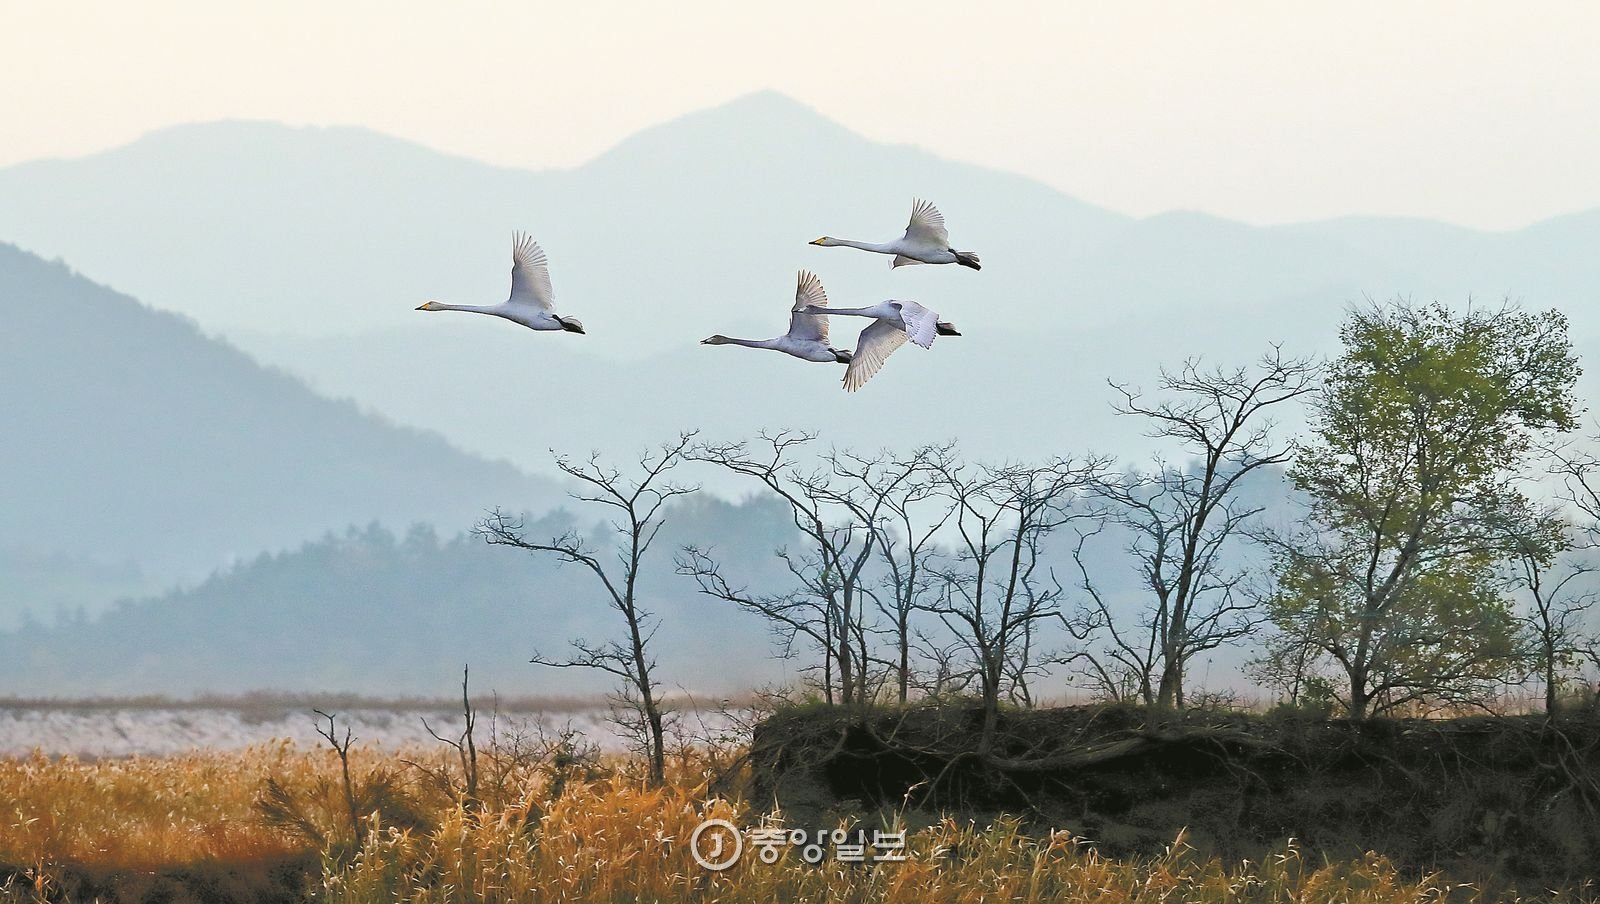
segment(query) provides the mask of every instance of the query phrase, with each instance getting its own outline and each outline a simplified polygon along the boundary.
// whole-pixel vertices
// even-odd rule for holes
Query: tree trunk
[[[1558,701],[1555,668],[1555,656],[1553,645],[1546,644],[1544,652],[1544,671],[1546,715],[1553,715],[1559,706]]]
[[[1182,708],[1182,672],[1181,665],[1174,656],[1168,654],[1163,657],[1163,669],[1158,688],[1155,705],[1160,708]]]
[[[979,750],[980,754],[986,755],[990,752],[997,729],[998,717],[998,690],[997,686],[986,681],[983,691],[982,703],[983,707],[983,721],[979,743]]]
[[[636,531],[635,536],[635,549],[627,582],[622,610],[630,630],[632,668],[632,680],[640,696],[640,706],[650,734],[651,783],[658,787],[664,784],[664,728],[659,706],[653,694],[650,662],[646,650],[646,637],[635,600],[636,575],[640,556]]]
[[[641,632],[636,611],[632,605],[630,581],[629,606],[626,613],[632,633],[633,647],[634,680],[640,695],[640,702],[650,734],[651,782],[658,787],[664,784],[664,725],[658,702],[654,696],[649,661],[646,657],[644,636]]]
[[[841,700],[847,705],[855,700],[855,679],[852,660],[852,655],[847,635],[841,626],[841,635],[838,641],[839,683]]]
[[[1350,681],[1350,695],[1348,711],[1349,718],[1353,720],[1363,720],[1368,717],[1372,696],[1368,689],[1366,680],[1367,676],[1364,669],[1353,669],[1349,671]]]
[[[899,661],[898,666],[898,702],[903,705],[907,703],[908,699],[909,669],[909,646],[908,637],[909,625],[903,609],[898,626]]]
[[[651,782],[653,786],[659,787],[664,784],[664,728],[663,719],[659,707],[646,683],[642,690],[642,702],[651,736],[650,740],[651,746]]]
[[[986,756],[991,751],[998,724],[999,692],[1002,663],[997,661],[991,662],[992,656],[986,656],[982,666],[983,687],[982,691],[983,723],[979,743],[979,754]]]

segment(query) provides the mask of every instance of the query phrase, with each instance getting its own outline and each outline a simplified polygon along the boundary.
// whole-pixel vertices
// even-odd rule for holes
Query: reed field
[[[716,873],[697,864],[686,846],[698,824],[717,817],[742,828],[773,827],[782,819],[745,800],[737,774],[738,750],[683,750],[674,758],[665,787],[649,788],[639,763],[625,757],[601,756],[565,740],[479,753],[470,795],[467,788],[469,762],[449,747],[395,751],[353,746],[349,751],[350,796],[345,796],[344,767],[335,751],[280,742],[236,751],[94,761],[38,755],[0,760],[0,902],[103,900],[306,900],[336,902],[792,902],[1382,902],[1503,900],[1441,877],[1404,874],[1377,853],[1346,862],[1324,863],[1289,844],[1257,862],[1223,862],[1198,856],[1179,836],[1162,856],[1130,860],[1109,859],[1078,838],[1026,833],[1014,819],[979,826],[949,816],[907,831],[902,862],[806,862],[800,848],[786,846],[767,864],[749,846],[735,866]],[[1568,892],[1538,900],[1593,900]]]

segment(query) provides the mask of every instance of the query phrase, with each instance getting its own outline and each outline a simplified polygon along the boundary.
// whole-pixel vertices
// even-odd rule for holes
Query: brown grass
[[[142,869],[194,860],[241,860],[294,853],[298,846],[252,817],[252,804],[266,773],[273,772],[305,778],[326,767],[325,758],[279,743],[231,753],[197,753],[171,758],[139,758],[85,762],[72,758],[50,759],[37,754],[25,759],[0,759],[0,862],[24,867],[77,862],[112,869]]]
[[[239,751],[95,762],[41,757],[0,761],[0,864],[28,871],[8,883],[0,870],[0,902],[38,901],[37,890],[59,889],[68,870],[158,870],[197,862],[248,863],[313,852],[321,867],[308,883],[328,902],[613,902],[619,901],[792,902],[1106,902],[1407,902],[1484,899],[1471,888],[1452,887],[1433,877],[1405,877],[1376,853],[1346,864],[1310,862],[1292,845],[1258,863],[1228,863],[1197,857],[1179,839],[1164,856],[1134,861],[1109,860],[1073,837],[1031,837],[1010,820],[980,827],[948,819],[908,835],[908,862],[882,865],[805,864],[792,849],[773,865],[762,864],[751,854],[724,874],[698,868],[684,846],[699,821],[717,816],[748,827],[764,818],[748,804],[708,793],[713,764],[701,755],[680,756],[666,788],[645,788],[632,762],[614,761],[597,768],[550,757],[484,765],[490,780],[474,804],[445,789],[450,762],[434,751],[399,754],[356,748],[351,767],[361,775],[375,770],[404,777],[407,793],[428,811],[427,827],[404,829],[372,823],[359,851],[340,830],[340,815],[327,794],[339,768],[331,753],[279,743]],[[330,840],[314,852],[302,835],[266,824],[256,804],[270,776],[300,802]]]

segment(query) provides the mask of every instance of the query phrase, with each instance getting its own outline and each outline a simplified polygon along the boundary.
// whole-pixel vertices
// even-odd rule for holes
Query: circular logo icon
[[[722,819],[708,819],[697,826],[691,835],[689,841],[690,852],[697,864],[708,871],[722,871],[734,865],[742,854],[743,840],[740,831],[732,823]]]

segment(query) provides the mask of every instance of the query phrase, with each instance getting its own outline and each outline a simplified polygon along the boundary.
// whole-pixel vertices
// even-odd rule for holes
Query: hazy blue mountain
[[[560,657],[569,638],[620,638],[618,618],[585,570],[558,566],[552,558],[489,545],[468,533],[443,538],[429,527],[414,527],[402,537],[375,525],[328,535],[289,551],[253,557],[193,587],[118,605],[96,618],[67,617],[0,632],[0,693],[74,696],[336,689],[378,695],[449,696],[464,663],[471,662],[475,688],[518,694],[597,694],[609,688],[606,676],[536,667],[527,662],[534,651]],[[737,565],[740,578],[769,583],[785,579],[772,550],[794,539],[785,509],[771,500],[729,504],[705,495],[674,506],[647,564],[642,603],[661,618],[656,644],[664,684],[697,692],[731,693],[785,678],[784,666],[773,662],[765,624],[696,592],[693,581],[673,574],[672,557],[684,542],[712,546]],[[527,524],[528,536],[541,539],[587,525],[563,510]]]
[[[1507,298],[1535,307],[1559,307],[1570,315],[1580,337],[1600,339],[1600,256],[1594,252],[1600,245],[1600,209],[1552,218],[1517,231],[1498,233],[1482,232],[1423,220],[1353,217],[1287,227],[1281,231],[1335,240],[1416,274],[1411,282],[1393,287],[1387,294],[1410,294],[1416,297],[1463,300],[1469,295],[1481,303],[1497,303]]]
[[[621,639],[619,620],[587,572],[540,555],[489,546],[469,533],[446,537],[420,525],[400,536],[375,525],[324,536],[290,551],[256,556],[189,588],[121,603],[94,618],[70,614],[0,632],[0,693],[63,696],[236,693],[259,690],[355,692],[378,695],[449,696],[464,662],[471,662],[475,687],[510,694],[595,695],[610,689],[604,675],[535,667],[527,661],[534,651],[559,657],[571,638]],[[705,695],[736,694],[767,683],[792,683],[817,657],[802,644],[794,661],[778,660],[764,619],[698,593],[692,579],[675,575],[672,559],[685,543],[713,550],[730,582],[759,594],[785,592],[795,583],[773,551],[801,546],[786,506],[769,496],[733,503],[702,494],[674,504],[645,564],[641,602],[660,619],[653,646],[665,687]],[[1085,547],[1086,562],[1098,591],[1133,620],[1148,602],[1126,548],[1130,535],[1112,525]],[[588,531],[597,549],[605,549],[610,533],[583,509],[557,511],[527,523],[528,537],[541,539],[573,529]],[[1244,484],[1243,504],[1267,506],[1275,519],[1289,514],[1279,474],[1267,473]],[[1047,551],[1055,572],[1072,588],[1069,607],[1082,598],[1071,556],[1077,536],[1070,529],[1057,534]],[[1210,653],[1203,665],[1213,688],[1239,683],[1240,650]],[[1070,641],[1058,627],[1043,623],[1035,640],[1041,657],[1066,648]],[[947,639],[936,617],[922,614],[917,630],[937,644]],[[1065,688],[1066,673],[1060,669],[1034,689],[1052,695]],[[1242,545],[1229,561],[1244,562]]]
[[[593,326],[596,348],[625,353],[669,348],[742,311],[755,325],[781,319],[795,268],[806,266],[849,274],[875,291],[927,282],[933,274],[889,274],[886,258],[804,244],[822,233],[889,238],[903,227],[914,194],[931,193],[954,219],[956,241],[994,254],[990,279],[954,285],[1007,295],[1039,284],[1028,269],[1125,220],[1018,177],[942,160],[914,149],[873,144],[786,98],[769,92],[644,131],[584,167],[569,171],[531,172],[484,166],[355,128],[290,128],[264,123],[228,122],[170,128],[122,148],[76,160],[35,162],[0,170],[0,234],[30,250],[66,258],[87,274],[224,331],[240,326],[315,336],[419,321],[410,309],[426,297],[498,302],[507,290],[510,231],[529,229],[550,252],[557,299]]]
[[[1600,318],[1589,313],[1600,290],[1600,213],[1572,215],[1512,233],[1486,233],[1420,221],[1354,218],[1263,229],[1184,211],[1136,220],[1093,207],[1026,178],[941,159],[914,147],[873,143],[781,95],[762,92],[643,131],[579,168],[535,172],[489,166],[356,129],[227,122],[173,128],[104,154],[0,169],[0,236],[69,260],[86,272],[221,331],[260,358],[407,424],[438,430],[470,450],[541,468],[544,447],[628,449],[688,426],[731,437],[761,426],[808,426],[845,445],[904,445],[961,434],[979,455],[1025,456],[1086,447],[1121,453],[1141,449],[1137,427],[1110,416],[1105,379],[1149,384],[1158,367],[1194,355],[1243,363],[1275,340],[1298,352],[1332,351],[1341,313],[1365,298],[1517,299],[1570,311],[1578,337],[1600,336]],[[936,308],[965,333],[927,353],[907,348],[856,398],[838,392],[838,367],[804,364],[769,353],[694,345],[712,332],[761,338],[781,331],[797,268],[816,269],[837,306],[907,296]],[[538,335],[488,318],[411,311],[420,300],[496,301],[506,294],[509,232],[530,229],[549,250],[558,303],[587,323],[590,336]],[[883,256],[805,245],[819,234],[882,240],[899,233],[913,196],[932,197],[949,217],[954,244],[983,254],[981,274],[944,266],[889,269]],[[851,345],[858,321],[835,321],[839,345]]]
[[[171,586],[172,576],[161,577],[148,573],[133,559],[111,562],[60,550],[44,551],[12,547],[0,549],[0,631],[9,630],[30,622],[43,622],[58,618],[96,615],[117,599],[146,596],[162,592]]]
[[[1496,301],[1505,296],[1569,311],[1580,340],[1600,339],[1600,212],[1561,217],[1514,233],[1486,233],[1416,220],[1354,218],[1263,229],[1186,211],[1137,220],[1086,205],[1035,181],[865,139],[784,96],[762,92],[643,131],[577,169],[532,172],[485,165],[361,130],[231,122],[177,127],[84,159],[31,163],[0,170],[0,234],[222,332],[258,357],[408,425],[438,430],[470,450],[542,469],[544,447],[630,449],[687,426],[735,437],[761,426],[806,426],[845,446],[907,445],[960,434],[976,454],[1009,458],[1088,448],[1129,453],[1143,449],[1138,427],[1111,416],[1105,379],[1150,384],[1158,367],[1193,355],[1244,363],[1276,340],[1295,352],[1331,352],[1342,311],[1368,297]],[[747,350],[696,346],[710,332],[761,338],[782,331],[796,269],[816,269],[837,306],[905,296],[927,303],[964,330],[929,353],[906,348],[856,397],[837,390],[838,369]],[[506,293],[509,232],[530,229],[549,250],[558,302],[588,325],[590,336],[538,335],[489,318],[412,311],[420,300],[497,301]],[[883,240],[899,233],[914,195],[933,198],[949,217],[954,243],[984,256],[981,274],[950,267],[889,268],[883,256],[805,245],[819,234]],[[858,322],[839,318],[833,327],[841,345],[852,344]]]
[[[141,299],[159,311],[11,246],[0,244],[0,469],[0,631],[29,611],[39,620],[0,638],[7,685],[62,693],[302,687],[439,692],[468,658],[501,690],[550,690],[553,679],[522,664],[533,646],[604,630],[572,575],[461,539],[344,530],[347,524],[429,522],[449,536],[495,505],[544,511],[557,501],[545,450],[629,452],[688,427],[733,440],[767,427],[813,429],[833,445],[900,448],[955,437],[972,457],[1015,458],[1093,450],[1143,458],[1142,424],[1112,415],[1107,379],[1146,385],[1188,356],[1245,364],[1275,341],[1296,353],[1333,352],[1343,311],[1367,298],[1514,300],[1569,312],[1580,350],[1600,353],[1600,211],[1571,214],[1513,232],[1489,233],[1420,220],[1357,218],[1260,228],[1187,211],[1136,220],[1094,207],[1028,179],[868,140],[779,95],[763,92],[643,131],[580,168],[534,172],[486,165],[359,129],[225,122],[171,128],[101,155],[0,168],[0,236]],[[963,329],[928,352],[908,346],[859,394],[839,391],[840,367],[695,342],[713,332],[760,338],[781,332],[800,267],[820,273],[836,306],[915,297]],[[589,336],[538,334],[489,318],[412,311],[425,298],[481,303],[505,297],[511,230],[529,229],[549,250],[558,304],[587,323]],[[705,604],[677,579],[663,578],[652,600],[669,617],[664,660],[700,676],[706,661],[726,662],[734,687],[768,674],[760,625],[731,614],[707,632]],[[949,217],[954,244],[983,255],[982,273],[944,266],[890,269],[882,256],[805,245],[819,234],[878,240],[899,234],[914,196],[931,197]],[[709,500],[674,517],[683,542],[719,542],[753,582],[772,579],[770,549],[786,536],[781,515]],[[1138,598],[1106,543],[1107,585],[1133,605]],[[850,346],[861,322],[835,317],[835,345]],[[116,595],[142,598],[97,619],[94,610]],[[263,558],[331,530],[334,537]],[[149,596],[181,577],[189,587]]]
[[[152,308],[10,246],[0,245],[0,363],[6,385],[0,396],[0,469],[5,473],[0,566],[23,575],[39,571],[39,562],[84,563],[83,574],[103,566],[129,567],[132,583],[201,576],[221,564],[369,519],[402,525],[422,520],[458,530],[495,504],[543,510],[560,498],[550,481],[459,451],[437,434],[399,426],[348,403],[320,398],[289,374],[265,368],[223,341],[208,337],[189,319]],[[41,610],[42,599],[25,599],[27,582],[0,575],[0,611]]]

